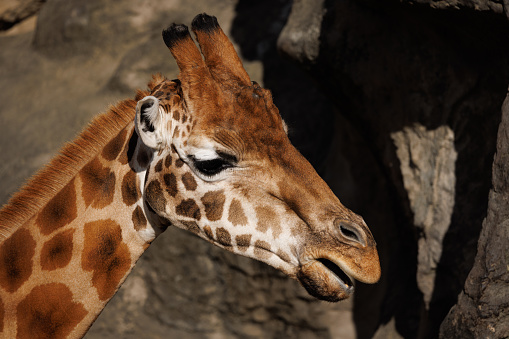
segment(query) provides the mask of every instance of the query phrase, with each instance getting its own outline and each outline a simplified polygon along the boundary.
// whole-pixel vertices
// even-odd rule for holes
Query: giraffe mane
[[[149,90],[138,90],[134,99],[124,100],[113,106],[109,107],[108,111],[95,117],[83,131],[78,135],[74,141],[67,143],[51,161],[28,180],[21,190],[14,194],[0,210],[0,242],[4,241],[38,211],[44,207],[80,170],[102,150],[107,143],[117,135],[129,123],[134,121],[136,102],[149,94],[151,90],[159,83],[165,79],[162,75],[156,74],[148,85]]]

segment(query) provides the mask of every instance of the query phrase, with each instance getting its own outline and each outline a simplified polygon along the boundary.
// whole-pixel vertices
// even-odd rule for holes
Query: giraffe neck
[[[13,231],[11,235],[0,244],[0,337],[24,338],[43,337],[54,338],[67,337],[82,337],[130,272],[141,255],[160,231],[151,228],[144,211],[141,188],[151,153],[139,147],[132,121],[112,139],[94,156],[39,210]]]

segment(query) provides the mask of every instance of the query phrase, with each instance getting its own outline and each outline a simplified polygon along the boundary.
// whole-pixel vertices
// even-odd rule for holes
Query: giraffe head
[[[200,53],[186,26],[174,24],[163,32],[163,38],[180,69],[179,80],[156,79],[150,86],[151,94],[138,101],[135,125],[140,144],[147,150],[144,160],[147,170],[143,187],[143,195],[147,217],[157,229],[172,225],[186,229],[223,248],[267,263],[298,279],[311,295],[329,301],[336,301],[349,297],[353,290],[353,278],[366,283],[375,283],[380,278],[380,265],[374,239],[362,218],[344,207],[308,162],[292,145],[287,137],[285,124],[272,100],[270,92],[251,81],[232,45],[219,26],[215,17],[202,14],[193,19],[192,27],[201,49]]]

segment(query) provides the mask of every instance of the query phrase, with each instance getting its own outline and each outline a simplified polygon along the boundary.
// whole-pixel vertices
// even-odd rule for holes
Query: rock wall
[[[502,121],[499,127],[496,152],[493,168],[493,186],[490,192],[487,217],[484,221],[478,244],[477,253],[473,267],[466,280],[464,289],[459,296],[457,304],[450,311],[440,329],[440,338],[509,338],[509,249],[508,245],[509,233],[509,166],[509,97],[506,97],[502,109]]]

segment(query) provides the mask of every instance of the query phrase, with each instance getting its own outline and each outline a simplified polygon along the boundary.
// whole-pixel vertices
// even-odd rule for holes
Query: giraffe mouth
[[[350,297],[354,290],[354,284],[352,278],[346,273],[341,264],[328,258],[322,258],[314,258],[303,264],[297,274],[297,278],[306,290],[313,296],[319,299],[332,302],[336,302]]]
[[[354,286],[353,282],[349,276],[336,264],[330,260],[325,258],[317,258],[319,259],[315,259],[322,264],[325,268],[329,270],[331,274],[335,276],[335,277],[345,290],[351,290],[353,291]]]

